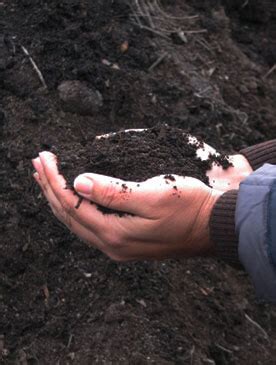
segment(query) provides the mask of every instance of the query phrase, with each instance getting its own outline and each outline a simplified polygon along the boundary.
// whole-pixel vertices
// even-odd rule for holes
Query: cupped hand
[[[208,187],[200,181],[193,178],[174,176],[158,176],[141,183],[128,182],[97,174],[89,173],[78,176],[74,185],[76,192],[85,198],[77,210],[76,206],[79,199],[71,189],[66,189],[66,181],[58,171],[56,160],[56,156],[49,152],[43,152],[33,162],[36,172],[34,176],[50,205],[53,212],[60,221],[83,240],[96,247],[115,260],[120,261],[147,259],[160,259],[172,257],[186,257],[211,254],[213,250],[213,246],[209,236],[209,218],[213,207],[216,201],[222,193]],[[98,205],[114,210],[125,213],[123,214],[103,214]]]

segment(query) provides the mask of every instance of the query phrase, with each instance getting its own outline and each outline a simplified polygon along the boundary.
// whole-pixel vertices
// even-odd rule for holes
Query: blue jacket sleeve
[[[256,291],[257,296],[261,299],[276,303],[276,165],[266,164],[251,174],[240,186],[237,198],[235,214],[236,232],[238,239],[238,252],[240,261],[250,276]]]

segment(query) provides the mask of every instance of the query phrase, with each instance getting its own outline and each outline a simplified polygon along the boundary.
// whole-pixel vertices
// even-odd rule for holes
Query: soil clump
[[[203,141],[199,141],[193,145],[189,141],[189,134],[180,129],[163,124],[141,131],[118,132],[107,137],[98,138],[96,137],[92,143],[87,143],[85,148],[79,149],[75,151],[71,150],[59,156],[62,163],[61,166],[70,185],[72,186],[74,178],[80,173],[91,172],[119,178],[128,181],[135,181],[140,182],[159,175],[172,175],[187,176],[196,178],[209,185],[209,180],[206,173],[214,162],[226,169],[230,164],[226,156],[220,156],[210,155],[208,159],[203,161],[196,154],[198,148],[203,148]]]

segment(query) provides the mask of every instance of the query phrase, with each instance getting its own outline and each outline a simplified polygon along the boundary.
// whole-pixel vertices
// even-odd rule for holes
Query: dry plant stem
[[[182,26],[174,23],[181,20],[196,20],[200,17],[198,15],[183,17],[174,17],[169,15],[161,9],[160,4],[156,2],[152,2],[141,0],[135,0],[134,2],[135,10],[131,5],[133,15],[136,21],[139,25],[141,29],[146,29],[165,38],[166,38],[165,34],[177,33],[181,31],[185,34],[195,34],[206,33],[207,31],[206,29],[192,30],[182,30]],[[141,18],[144,19],[147,24],[142,24]],[[159,19],[159,23],[157,22]]]
[[[158,9],[159,13],[166,17],[166,18],[176,20],[190,20],[197,19],[200,17],[197,15],[181,17],[178,17],[172,16],[168,14],[163,10],[162,9],[160,4],[158,0],[154,0],[153,4],[155,5],[156,9]]]
[[[234,352],[230,350],[217,343],[216,342],[215,346],[225,352],[231,354]]]
[[[142,5],[144,9],[145,14],[146,12],[146,17],[148,17],[148,19],[149,23],[152,28],[155,28],[155,24],[154,23],[151,15],[149,9],[143,1],[142,4]]]
[[[164,52],[149,68],[148,71],[150,72],[154,70],[167,56],[168,54],[168,52]]]
[[[265,74],[264,79],[268,78],[275,70],[276,72],[276,64]]]
[[[246,314],[245,313],[245,318],[253,325],[262,333],[264,338],[268,340],[269,340],[269,337],[266,331],[256,322]]]
[[[21,45],[21,48],[23,52],[29,59],[29,60],[38,76],[40,81],[45,89],[47,89],[47,86],[43,76],[41,72],[33,59],[30,55],[28,51],[25,47]]]
[[[142,29],[144,29],[156,34],[166,39],[170,39],[171,38],[160,31],[153,29],[150,27],[134,22],[131,22],[134,24],[138,26]]]
[[[164,20],[164,18],[160,16],[154,15],[150,15],[151,18],[159,20]],[[136,16],[143,18],[145,18],[149,16],[149,15],[142,13],[140,14],[136,14]],[[191,17],[188,19],[195,19],[199,17],[197,16],[193,16],[195,17]],[[177,18],[175,19],[180,19],[178,20],[183,19],[181,18]],[[186,18],[182,18],[184,19],[186,19]]]

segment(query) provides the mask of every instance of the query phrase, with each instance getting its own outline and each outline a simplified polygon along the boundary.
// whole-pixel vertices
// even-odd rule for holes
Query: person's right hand
[[[158,176],[140,183],[124,181],[110,177],[91,173],[82,174],[76,178],[74,186],[77,193],[85,198],[77,210],[78,198],[71,189],[66,189],[66,183],[63,177],[59,174],[56,161],[56,156],[49,152],[43,152],[32,162],[37,172],[34,176],[40,186],[54,213],[58,219],[83,240],[98,248],[114,260],[121,261],[153,259],[162,259],[176,257],[188,257],[212,254],[214,247],[210,239],[209,228],[209,221],[213,206],[222,193],[208,187],[197,179],[177,176]],[[120,211],[127,214],[120,216],[116,214],[105,214],[97,208],[97,204],[109,209]]]
[[[240,184],[247,176],[253,172],[252,168],[246,158],[242,154],[233,155],[229,156],[229,161],[233,165],[227,168],[228,169],[223,169],[223,167],[218,165],[215,163],[212,164],[212,169],[208,170],[206,174],[209,178],[210,187],[211,185],[215,189],[225,192],[231,190],[235,190],[239,189]]]

